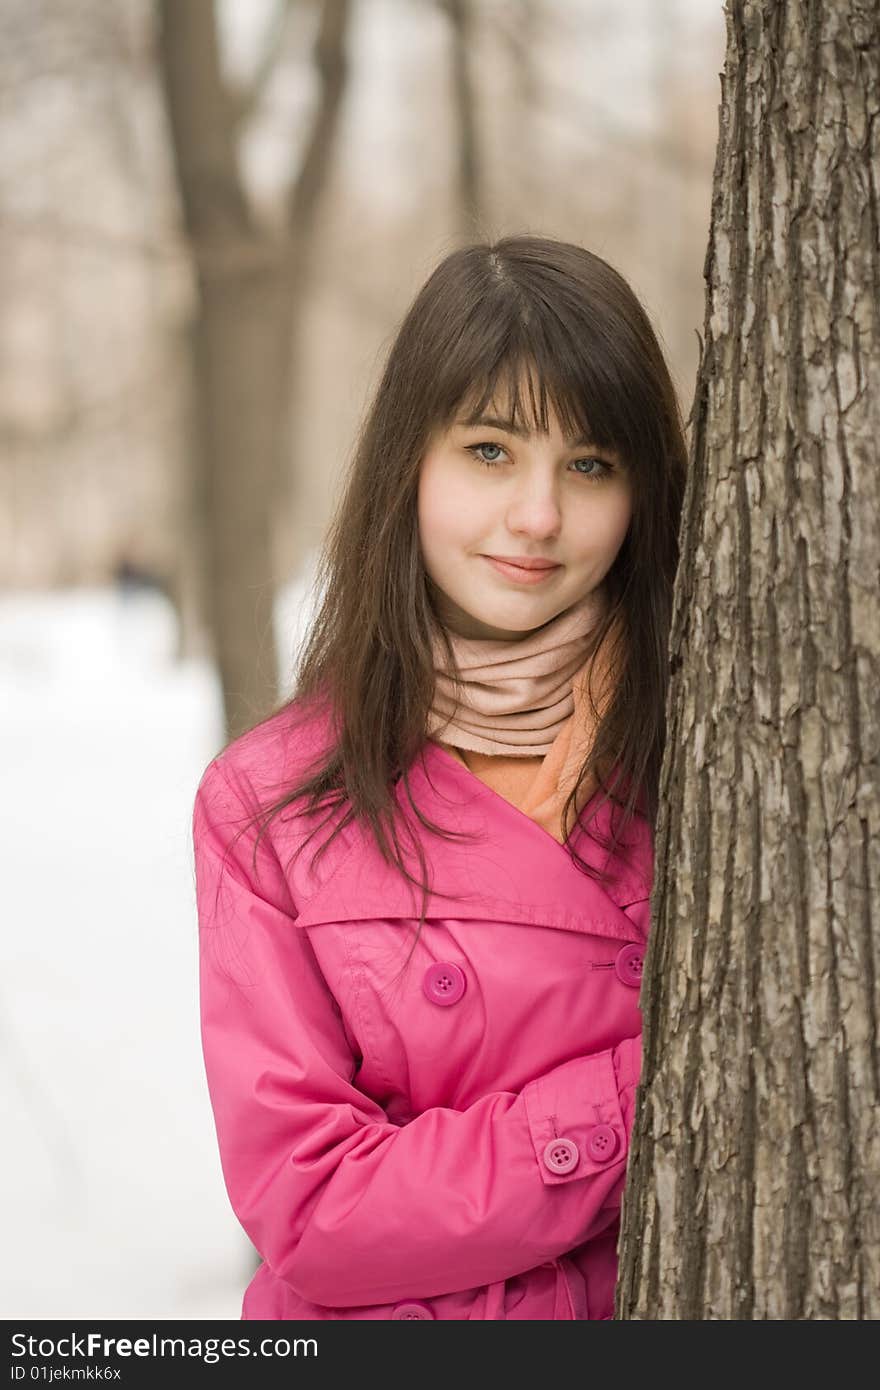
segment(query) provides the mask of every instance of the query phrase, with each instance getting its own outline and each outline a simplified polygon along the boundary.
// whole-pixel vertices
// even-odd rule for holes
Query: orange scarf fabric
[[[572,679],[573,712],[564,722],[546,754],[528,757],[472,751],[439,741],[475,775],[540,825],[560,843],[564,843],[562,816],[564,805],[595,738],[597,725],[613,697],[616,676],[609,655],[620,635],[621,623],[618,617],[598,651],[584,663]],[[576,806],[579,813],[598,789],[596,775],[591,773],[579,791]],[[598,712],[594,716],[587,685],[592,678],[592,698]]]

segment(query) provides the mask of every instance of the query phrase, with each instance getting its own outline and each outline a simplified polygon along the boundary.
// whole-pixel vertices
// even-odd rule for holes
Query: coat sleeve
[[[272,1271],[310,1302],[334,1308],[445,1294],[505,1279],[565,1253],[609,1227],[619,1212],[642,1052],[638,1036],[597,1054],[575,1057],[513,1092],[490,1092],[463,1110],[433,1107],[400,1126],[354,1084],[358,1061],[349,1046],[340,1008],[319,967],[306,932],[299,927],[281,866],[264,836],[251,863],[255,834],[245,833],[229,848],[233,829],[255,809],[245,803],[237,776],[215,760],[202,776],[192,812],[199,941],[202,1046],[224,1177],[232,1207],[253,1244]]]

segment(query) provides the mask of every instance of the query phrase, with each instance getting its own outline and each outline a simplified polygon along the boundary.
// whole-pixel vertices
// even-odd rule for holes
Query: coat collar
[[[447,841],[425,830],[412,812],[402,778],[396,785],[396,798],[409,824],[416,827],[426,856],[430,888],[426,917],[503,921],[515,925],[537,925],[631,941],[647,938],[653,859],[650,827],[639,818],[627,830],[627,844],[632,846],[627,864],[617,857],[613,880],[602,886],[575,866],[567,849],[539,825],[480,780],[439,744],[429,740],[408,772],[411,800],[428,819],[464,836]],[[288,871],[299,926],[306,927],[334,921],[402,917],[419,919],[422,891],[406,882],[397,869],[385,863],[368,830],[351,821],[313,866],[313,849],[329,835],[329,825],[299,854]],[[591,867],[605,868],[607,852],[578,827],[575,833],[577,850]],[[410,873],[419,878],[420,868],[404,834],[401,841]],[[607,806],[597,817],[602,832],[608,833]]]

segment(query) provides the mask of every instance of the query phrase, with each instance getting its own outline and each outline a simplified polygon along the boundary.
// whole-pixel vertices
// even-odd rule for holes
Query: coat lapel
[[[426,818],[461,837],[450,841],[426,832],[413,813],[402,779],[396,784],[396,798],[408,823],[417,829],[426,856],[430,889],[427,918],[498,920],[517,925],[537,925],[631,941],[647,937],[652,866],[650,827],[640,819],[627,830],[628,860],[613,860],[613,880],[603,885],[591,879],[575,866],[567,849],[540,826],[481,781],[442,747],[430,740],[408,773],[412,800]],[[299,905],[298,925],[305,927],[331,921],[397,917],[418,918],[422,893],[383,860],[368,830],[351,822],[315,864],[310,861],[315,845],[329,834],[329,826],[297,858],[289,871],[294,901]],[[578,852],[592,868],[605,868],[607,852],[577,827],[575,833]],[[408,848],[405,832],[401,840],[410,874],[420,877],[418,860]],[[597,817],[601,831],[608,834],[607,806]]]

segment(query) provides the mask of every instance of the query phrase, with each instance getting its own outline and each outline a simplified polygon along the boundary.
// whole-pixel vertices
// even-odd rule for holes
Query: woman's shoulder
[[[309,775],[312,765],[320,762],[331,745],[333,736],[330,712],[325,704],[314,700],[295,699],[233,739],[214,756],[202,774],[200,789],[204,789],[217,778],[231,784],[249,801],[262,805],[285,794],[295,785]]]

